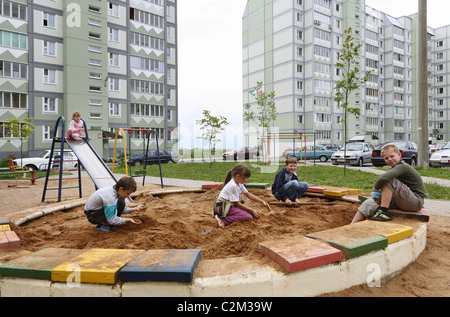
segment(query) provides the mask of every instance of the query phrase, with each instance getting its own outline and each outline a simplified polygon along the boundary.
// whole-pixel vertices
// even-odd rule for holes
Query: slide
[[[71,139],[66,139],[66,141],[74,153],[80,161],[82,165],[86,171],[93,181],[97,189],[101,188],[115,185],[117,181],[111,170],[110,170],[92,147],[88,141],[84,139],[80,141],[76,141]]]

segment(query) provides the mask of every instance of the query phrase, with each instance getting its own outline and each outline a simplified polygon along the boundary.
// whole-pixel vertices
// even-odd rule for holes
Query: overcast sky
[[[206,109],[216,116],[221,115],[228,119],[229,124],[226,128],[223,142],[218,144],[218,148],[236,148],[243,145],[242,138],[242,18],[247,0],[182,0],[177,2],[178,6],[178,32],[179,76],[178,80],[179,88],[179,117],[181,142],[180,147],[200,146],[200,141],[195,138],[199,136],[198,127],[194,121],[203,118],[202,111]],[[366,5],[390,15],[396,17],[417,13],[419,0],[366,0]],[[427,0],[428,26],[435,28],[450,24],[450,0]]]

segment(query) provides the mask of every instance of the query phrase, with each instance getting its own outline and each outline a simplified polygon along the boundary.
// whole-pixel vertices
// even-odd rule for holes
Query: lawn
[[[306,166],[298,165],[297,172],[301,181],[305,181],[311,184],[355,188],[361,189],[368,194],[372,189],[374,184],[379,176],[369,172],[347,169],[344,177],[344,169],[340,167],[328,166]],[[163,177],[170,178],[200,180],[214,182],[223,182],[228,171],[235,166],[236,162],[213,162],[210,167],[210,163],[192,163],[162,164],[161,167]],[[260,163],[246,162],[245,164],[250,167],[252,174],[248,181],[256,183],[268,183],[272,184],[276,172],[283,168],[285,165],[275,166],[270,166],[272,169],[269,173],[263,172],[264,165]],[[447,187],[439,186],[435,184],[425,184],[431,199],[439,199],[450,200],[450,192]],[[158,177],[160,176],[158,165],[148,165],[146,175]],[[125,174],[125,167],[115,168],[114,172]],[[450,174],[441,171],[440,178],[449,177]],[[139,168],[132,167],[130,174],[134,173]],[[419,173],[424,174],[425,170],[418,168]],[[424,175],[422,176],[436,177],[438,176]]]

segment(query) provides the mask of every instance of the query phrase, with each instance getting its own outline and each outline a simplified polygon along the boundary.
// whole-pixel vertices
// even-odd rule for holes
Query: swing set
[[[150,141],[150,137],[151,133],[155,134],[159,167],[160,176],[161,188],[163,188],[163,180],[162,176],[161,163],[158,138],[159,139],[157,131],[153,129],[145,129],[123,128],[119,128],[116,132],[115,137],[115,141],[113,158],[112,167],[112,172],[114,172],[115,158],[116,157],[117,141],[119,136],[119,132],[121,132],[122,137],[124,140],[124,158],[126,174],[127,176],[138,177],[143,176],[143,181],[142,186],[144,186],[145,182],[148,154]],[[136,131],[143,132],[144,134],[143,153],[145,150],[144,161],[144,165],[143,169],[135,171],[133,175],[132,171],[131,162],[128,162],[127,158],[127,154],[125,138],[124,131],[128,131],[128,142],[130,154],[131,157],[131,132]],[[145,139],[147,139],[147,145],[145,148]],[[128,170],[128,164],[130,171],[130,174]]]

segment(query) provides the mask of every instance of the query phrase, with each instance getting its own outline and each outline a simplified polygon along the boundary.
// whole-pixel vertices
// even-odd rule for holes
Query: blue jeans
[[[295,201],[295,195],[299,196],[296,198],[300,199],[306,192],[309,186],[308,183],[304,182],[299,182],[296,180],[292,180],[284,185],[284,190],[286,195],[291,201]]]

